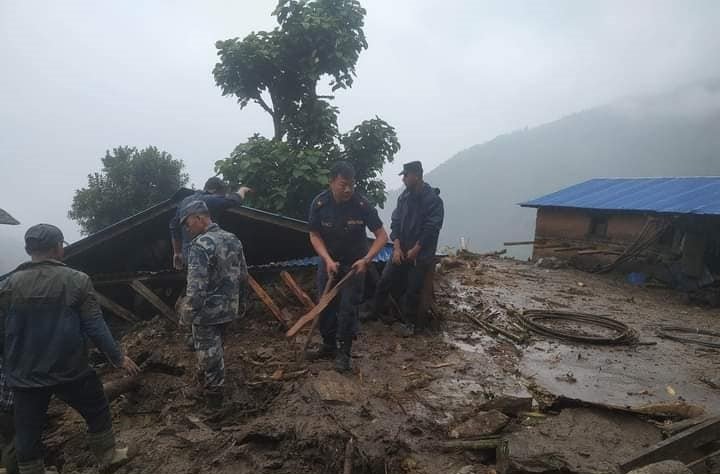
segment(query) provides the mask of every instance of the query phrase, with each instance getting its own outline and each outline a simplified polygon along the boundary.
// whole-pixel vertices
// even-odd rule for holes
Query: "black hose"
[[[662,326],[658,332],[658,336],[663,338],[685,343],[690,343],[713,348],[720,348],[720,343],[713,342],[696,339],[689,337],[681,336],[671,333],[687,334],[716,337],[720,339],[720,333],[706,330],[697,329],[672,326]]]
[[[575,342],[600,345],[608,345],[631,344],[637,341],[637,332],[625,324],[604,316],[575,312],[551,310],[525,310],[520,317],[521,322],[529,330],[545,336]],[[549,326],[541,323],[543,321],[554,321],[568,321],[608,329],[616,333],[614,336],[599,336],[582,334],[576,331],[565,330]]]

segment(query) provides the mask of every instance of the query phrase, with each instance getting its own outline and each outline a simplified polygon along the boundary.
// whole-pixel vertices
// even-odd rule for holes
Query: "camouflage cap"
[[[186,205],[181,209],[180,218],[180,224],[184,223],[186,219],[192,215],[201,214],[209,214],[209,210],[205,202],[198,200],[192,201]]]
[[[60,229],[54,225],[46,224],[38,224],[29,228],[25,234],[25,248],[28,252],[33,251],[41,251],[50,249],[59,244],[64,242],[64,237]]]

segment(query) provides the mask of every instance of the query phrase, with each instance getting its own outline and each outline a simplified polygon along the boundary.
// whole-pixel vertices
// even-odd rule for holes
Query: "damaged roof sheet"
[[[0,208],[0,224],[15,225],[19,225],[20,223],[7,212],[4,210]]]
[[[168,224],[181,200],[195,191],[182,188],[171,198],[133,216],[129,217],[74,243],[66,248],[64,262],[91,275],[98,274],[167,270],[172,268],[172,254]],[[307,235],[307,225],[303,221],[247,207],[242,206],[228,210],[220,216],[219,223],[223,228],[238,235],[243,244],[245,254],[249,265],[265,265],[300,258],[315,256]]]
[[[576,208],[607,211],[644,212],[670,214],[720,215],[720,177],[669,177],[665,178],[604,178],[592,179],[530,201],[520,204],[521,206],[538,208],[549,207]]]

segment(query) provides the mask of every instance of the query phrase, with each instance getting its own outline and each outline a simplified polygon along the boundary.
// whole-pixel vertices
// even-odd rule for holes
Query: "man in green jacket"
[[[3,366],[8,385],[13,391],[15,411],[16,450],[20,474],[45,474],[41,438],[51,397],[55,396],[77,410],[86,421],[88,428],[88,441],[101,469],[127,461],[127,449],[117,449],[115,441],[108,402],[100,380],[88,361],[88,338],[105,354],[115,367],[124,369],[132,376],[140,371],[132,359],[123,355],[103,319],[89,276],[66,266],[61,262],[64,253],[62,232],[56,226],[41,224],[29,228],[25,235],[25,248],[32,260],[21,265],[0,283],[0,342],[4,349]]]

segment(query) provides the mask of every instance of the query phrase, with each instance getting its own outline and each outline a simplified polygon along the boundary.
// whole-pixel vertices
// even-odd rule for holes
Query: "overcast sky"
[[[366,33],[370,48],[361,55],[354,89],[339,92],[336,103],[341,109],[340,124],[343,131],[376,114],[396,127],[402,146],[397,162],[386,168],[385,177],[390,187],[398,187],[397,172],[403,162],[420,158],[428,170],[465,148],[519,128],[530,127],[624,96],[658,92],[678,85],[720,75],[720,1],[591,1],[361,0],[367,10]],[[271,133],[271,119],[253,104],[242,111],[233,99],[222,97],[210,73],[216,61],[214,41],[274,27],[272,0],[198,1],[65,1],[0,0],[0,205],[24,223],[18,228],[0,226],[0,235],[21,236],[27,225],[43,221],[61,225],[70,241],[80,237],[76,226],[65,218],[75,189],[85,185],[87,173],[98,170],[105,150],[119,145],[158,146],[184,161],[194,183],[200,186],[213,171],[213,164],[254,132]]]

